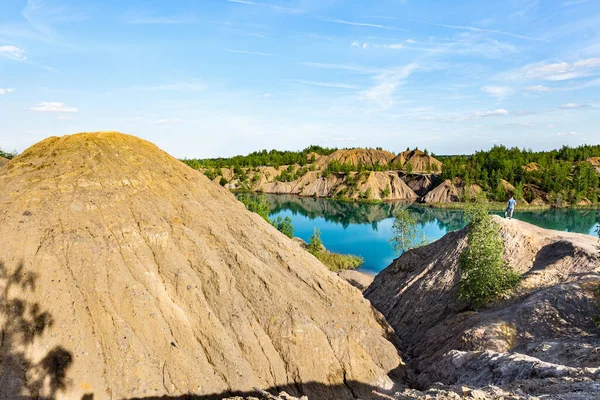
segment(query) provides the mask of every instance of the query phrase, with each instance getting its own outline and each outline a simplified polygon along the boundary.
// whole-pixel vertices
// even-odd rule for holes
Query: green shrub
[[[504,259],[504,245],[499,233],[499,225],[493,221],[482,201],[474,202],[466,211],[469,220],[468,245],[459,258],[462,271],[462,275],[459,287],[459,296],[476,306],[480,306],[497,299],[504,294],[518,286],[521,278],[519,274],[511,269]]]
[[[238,197],[238,200],[244,204],[249,211],[254,212],[260,215],[264,219],[269,223],[269,217],[270,207],[264,195],[259,195],[243,194]]]
[[[293,238],[294,234],[294,229],[293,224],[291,218],[287,216],[284,218],[278,215],[277,219],[271,220],[271,224],[277,229],[284,234],[290,238]]]
[[[320,260],[330,271],[337,272],[344,270],[353,269],[359,268],[364,262],[363,258],[359,256],[353,255],[331,253],[326,251],[321,251],[314,254],[316,258]]]
[[[314,255],[319,252],[323,250],[323,244],[321,238],[321,232],[318,228],[314,228],[313,235],[312,235],[306,248],[310,253]]]
[[[225,177],[221,177],[219,183],[221,186],[225,186],[228,182],[226,178]]]

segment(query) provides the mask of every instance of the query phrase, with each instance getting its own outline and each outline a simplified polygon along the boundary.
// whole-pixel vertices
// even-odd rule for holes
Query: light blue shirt
[[[510,209],[514,209],[516,205],[516,203],[517,203],[515,199],[512,198],[508,200],[508,208]]]

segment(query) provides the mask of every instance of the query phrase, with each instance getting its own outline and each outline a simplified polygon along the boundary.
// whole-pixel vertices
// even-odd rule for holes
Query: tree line
[[[574,148],[565,146],[558,150],[539,152],[516,148],[509,148],[499,145],[487,151],[479,151],[472,155],[454,156],[437,156],[443,163],[442,179],[451,179],[458,177],[464,179],[465,184],[476,184],[482,187],[493,200],[504,201],[508,193],[500,180],[505,180],[515,187],[517,196],[530,202],[534,193],[525,186],[533,185],[542,191],[548,194],[550,199],[558,199],[562,197],[564,201],[575,202],[585,197],[595,202],[598,198],[600,181],[599,176],[595,169],[587,160],[592,157],[600,157],[600,145],[585,145]]]

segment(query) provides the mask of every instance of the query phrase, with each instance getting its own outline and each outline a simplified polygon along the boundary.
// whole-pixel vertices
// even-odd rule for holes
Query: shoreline
[[[271,193],[247,190],[230,190],[234,195],[238,194],[249,193],[260,195],[260,194],[294,196],[301,198],[310,198],[347,203],[368,204],[373,205],[391,203],[405,203],[409,205],[438,209],[453,210],[464,211],[470,203],[464,202],[438,203],[423,203],[416,200],[408,199],[382,200],[377,200],[341,198],[306,196],[289,193]],[[517,203],[517,210],[526,211],[566,210],[600,210],[600,201],[599,203],[588,205],[570,205],[562,207],[557,207],[550,205],[537,205],[521,204]],[[506,208],[506,203],[490,202],[485,204],[489,211],[504,211]]]

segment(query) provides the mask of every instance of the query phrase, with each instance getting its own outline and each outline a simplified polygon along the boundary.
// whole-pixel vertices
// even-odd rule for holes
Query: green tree
[[[314,228],[313,235],[311,236],[306,248],[311,254],[315,255],[323,250],[323,243],[321,239],[321,232],[318,228]]]
[[[412,174],[413,170],[412,164],[409,162],[408,161],[405,165],[407,175],[408,174]]]
[[[293,224],[291,219],[288,215],[284,218],[283,218],[280,216],[270,222],[277,229],[284,234],[290,238],[293,238],[294,234],[294,229]]]
[[[503,257],[504,251],[504,245],[499,233],[499,226],[488,213],[484,203],[480,200],[471,205],[465,214],[469,220],[467,248],[463,251],[460,257],[460,263],[462,271],[462,275],[459,287],[459,296],[476,306],[480,306],[496,299],[517,286],[520,282],[520,275],[509,267]]]
[[[410,250],[427,244],[427,240],[423,233],[419,239],[418,236],[418,226],[416,218],[411,215],[409,211],[405,209],[399,212],[396,217],[392,227],[392,237],[389,242],[397,256]]]
[[[243,194],[238,197],[238,200],[244,204],[249,211],[259,214],[265,221],[270,222],[269,219],[270,207],[264,195]]]

